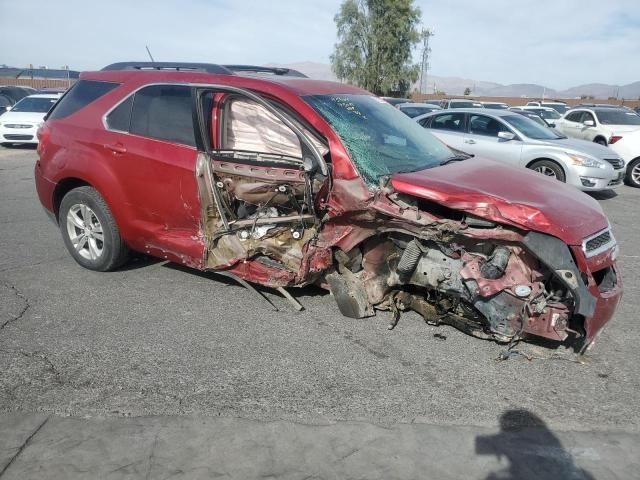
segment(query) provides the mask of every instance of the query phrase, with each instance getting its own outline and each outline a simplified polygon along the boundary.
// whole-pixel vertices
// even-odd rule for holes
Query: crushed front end
[[[342,313],[350,317],[369,317],[377,310],[391,310],[396,322],[402,311],[412,310],[420,313],[429,324],[448,324],[474,336],[505,342],[531,337],[539,337],[572,344],[578,348],[587,347],[612,316],[622,293],[622,285],[615,261],[617,246],[609,228],[588,238],[579,246],[570,246],[554,236],[533,231],[526,231],[444,208],[439,211],[440,216],[434,219],[421,202],[410,205],[411,200],[395,195],[403,216],[414,216],[412,223],[423,223],[419,229],[406,222],[402,228],[395,228],[396,221],[388,220],[377,234],[349,251],[338,251],[335,256],[337,267],[325,277]]]

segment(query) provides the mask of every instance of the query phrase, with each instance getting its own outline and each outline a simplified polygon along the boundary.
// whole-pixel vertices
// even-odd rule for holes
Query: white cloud
[[[436,35],[432,40],[432,68],[434,73],[507,83],[537,83],[560,89],[580,84],[596,82],[622,84],[640,80],[640,11],[636,0],[617,0],[613,2],[603,2],[599,0],[489,0],[485,1],[459,0],[454,3],[440,0],[424,0],[417,2],[422,6],[424,23],[435,29]]]
[[[57,67],[67,64],[76,69],[99,68],[111,62],[146,58],[145,44],[149,45],[156,59],[229,63],[284,63],[307,61],[328,63],[335,39],[334,17],[341,0],[138,0],[112,0],[101,2],[82,0],[20,0],[0,0],[0,62],[22,67],[30,64]],[[423,11],[424,24],[435,29],[437,35],[433,38],[432,73],[440,75],[458,76],[504,83],[541,83],[556,89],[583,83],[599,82],[624,84],[640,79],[640,11],[635,0],[604,2],[600,0],[457,0],[417,0]]]

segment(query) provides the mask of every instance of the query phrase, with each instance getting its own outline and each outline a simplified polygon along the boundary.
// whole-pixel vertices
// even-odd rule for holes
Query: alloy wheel
[[[67,216],[67,231],[72,244],[76,251],[84,258],[90,260],[96,260],[102,256],[104,248],[104,235],[102,225],[92,209],[84,204],[75,204],[69,210]]]
[[[537,172],[550,177],[557,178],[556,172],[552,169],[544,165],[543,165],[536,167],[534,170]]]
[[[639,162],[632,168],[631,172],[631,176],[632,180],[636,185],[640,183],[640,162]]]

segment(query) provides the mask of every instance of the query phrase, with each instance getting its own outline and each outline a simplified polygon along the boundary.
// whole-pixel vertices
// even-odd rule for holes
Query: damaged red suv
[[[587,346],[613,315],[623,290],[616,262],[617,246],[604,212],[595,200],[571,187],[538,174],[454,152],[387,102],[352,86],[308,79],[293,70],[231,65],[124,62],[84,74],[53,108],[38,134],[40,141],[35,176],[39,199],[60,228],[65,245],[78,264],[93,270],[108,271],[123,265],[132,249],[202,270],[217,271],[246,282],[272,287],[299,287],[314,283],[330,290],[343,315],[354,318],[373,316],[377,310],[416,311],[432,324],[449,324],[475,336],[505,341],[535,336]]]

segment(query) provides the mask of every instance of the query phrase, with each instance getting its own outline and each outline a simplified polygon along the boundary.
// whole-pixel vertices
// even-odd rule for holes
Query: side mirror
[[[584,125],[588,127],[592,127],[595,126],[595,122],[592,120],[585,120],[583,123]]]
[[[555,128],[556,126],[557,125],[553,122],[552,122],[547,125],[551,128]]]
[[[515,135],[511,132],[504,131],[500,131],[498,134],[498,138],[501,140],[508,141],[510,141],[515,139]]]

